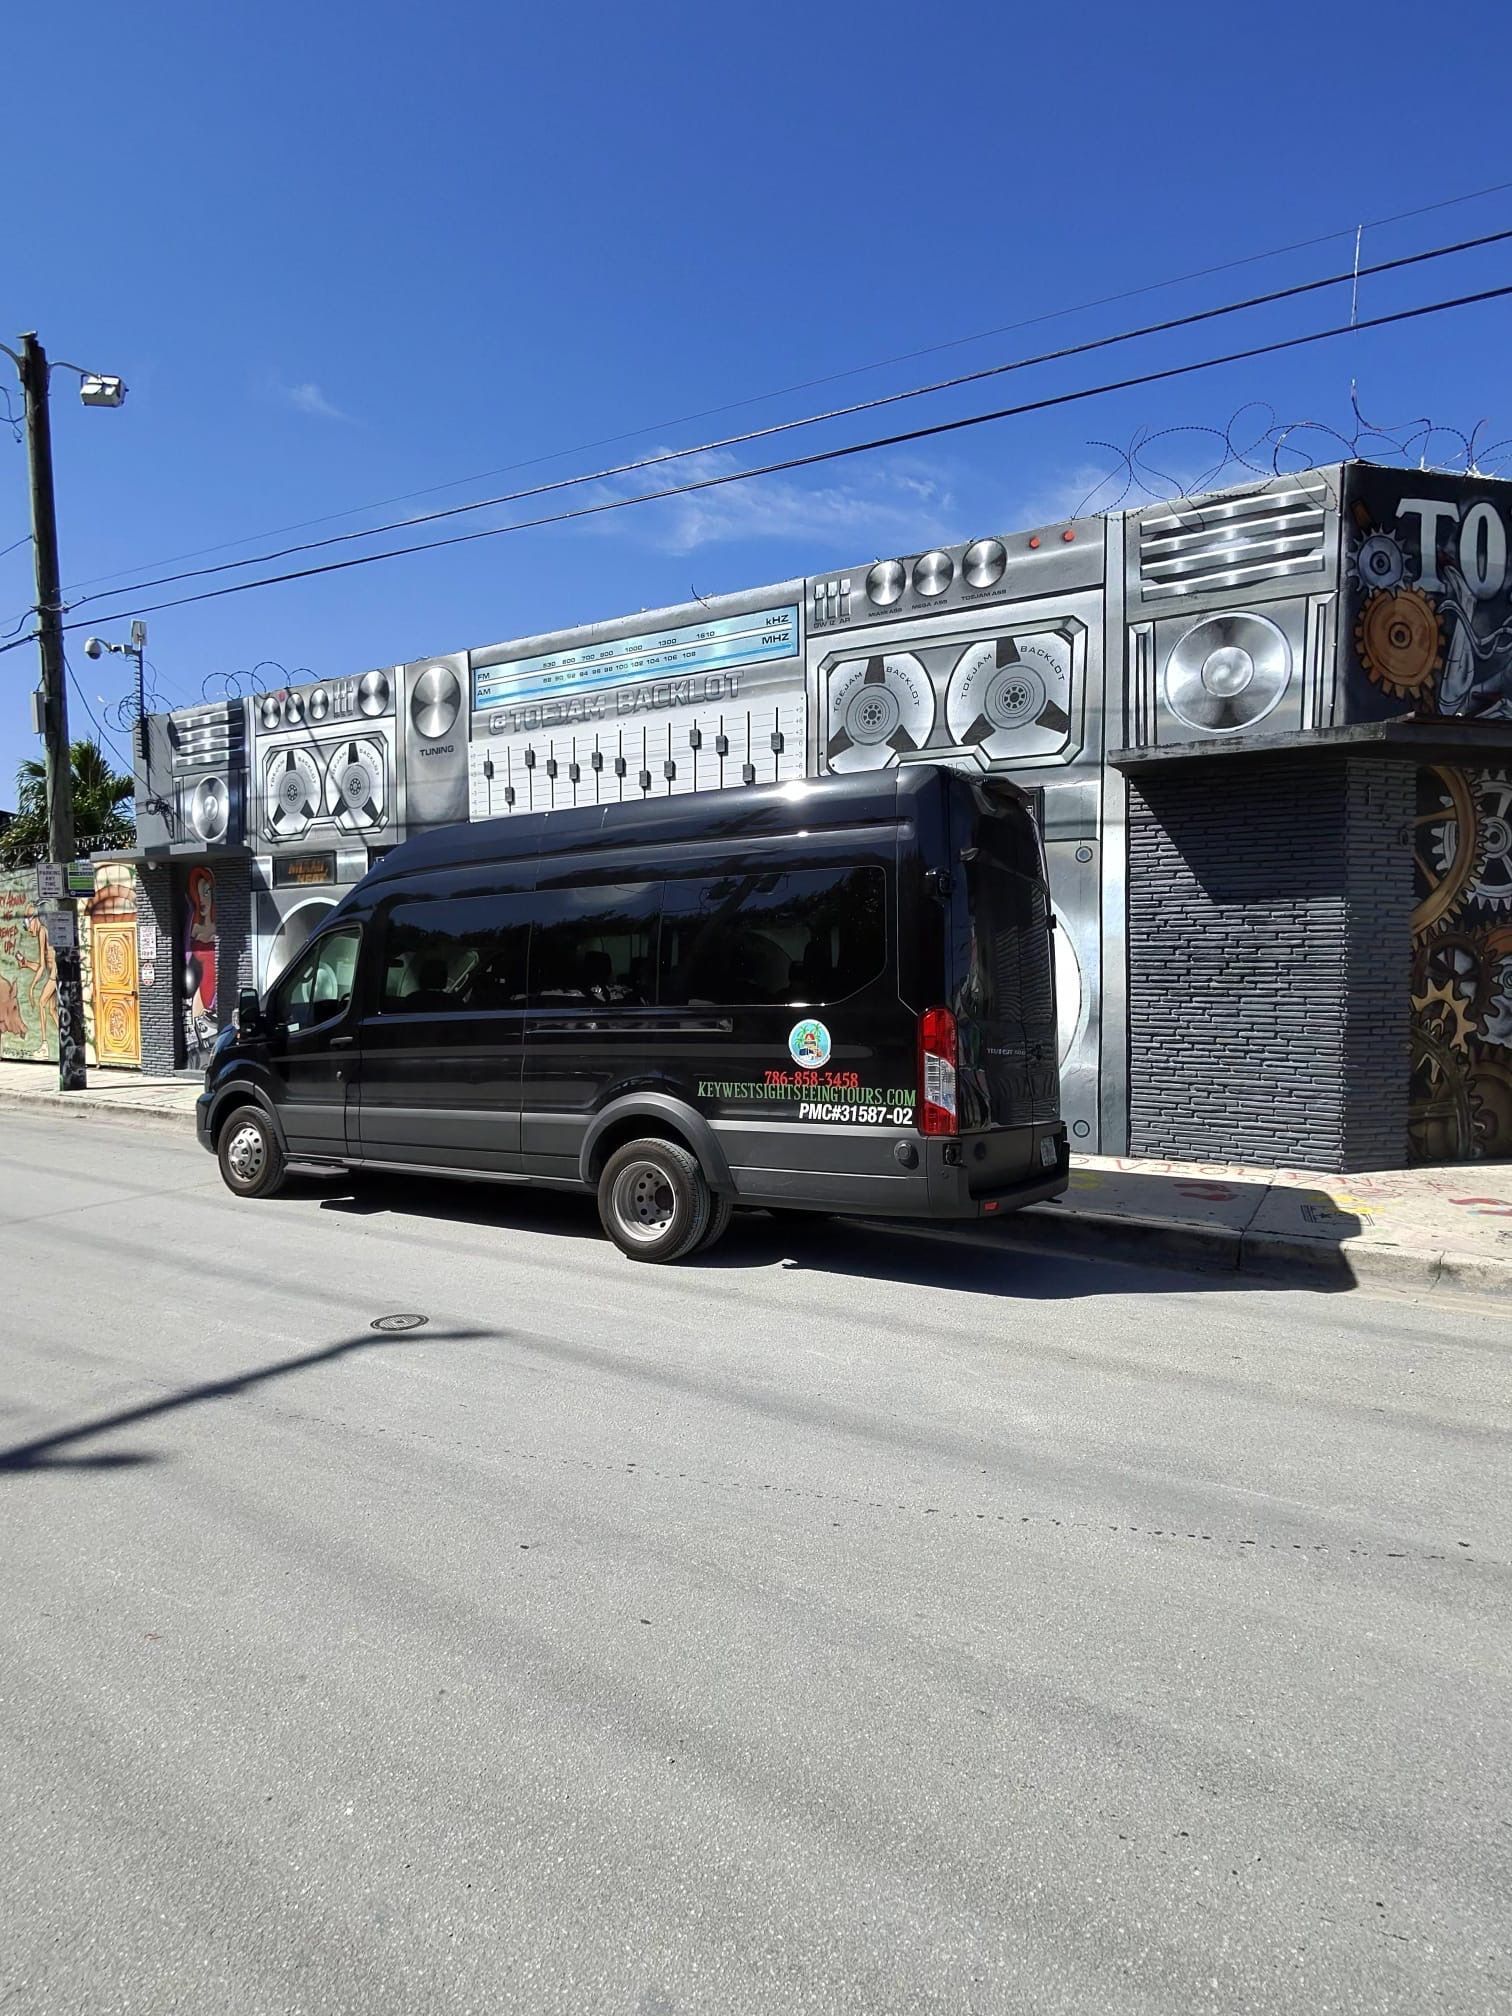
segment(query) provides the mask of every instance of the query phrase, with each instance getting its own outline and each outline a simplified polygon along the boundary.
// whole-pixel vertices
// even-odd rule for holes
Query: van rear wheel
[[[603,1229],[623,1253],[634,1260],[660,1262],[679,1260],[698,1246],[708,1232],[715,1201],[696,1158],[682,1145],[653,1137],[626,1143],[610,1156],[600,1176],[597,1195]]]

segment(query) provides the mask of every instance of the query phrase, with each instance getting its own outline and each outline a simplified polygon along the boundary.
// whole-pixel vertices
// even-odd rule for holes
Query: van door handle
[[[333,1048],[340,1047],[352,1047],[356,1042],[355,1036],[351,1034],[339,1034],[332,1036],[329,1040],[329,1047]]]

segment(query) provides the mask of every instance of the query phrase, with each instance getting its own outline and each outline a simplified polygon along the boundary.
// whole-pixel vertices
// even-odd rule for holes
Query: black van
[[[928,1218],[978,1217],[1048,1198],[1066,1188],[1069,1156],[1059,1106],[1050,916],[1039,836],[1027,798],[1012,785],[924,765],[848,777],[529,815],[442,830],[406,842],[373,866],[260,1001],[250,990],[215,1048],[197,1110],[198,1135],[239,1195],[268,1195],[291,1160],[594,1189],[608,1235],[633,1259],[678,1260],[720,1237],[736,1204]]]

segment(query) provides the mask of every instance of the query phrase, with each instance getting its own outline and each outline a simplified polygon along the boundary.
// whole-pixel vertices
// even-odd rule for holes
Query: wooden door
[[[124,920],[95,919],[92,932],[94,1011],[96,1060],[101,1065],[140,1066],[140,1030],[135,917]]]

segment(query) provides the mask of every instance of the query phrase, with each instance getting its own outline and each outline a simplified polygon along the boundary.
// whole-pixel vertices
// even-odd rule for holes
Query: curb
[[[170,1130],[193,1130],[194,1114],[180,1107],[157,1104],[115,1104],[62,1093],[15,1095],[0,1091],[0,1110],[22,1114],[31,1113],[61,1114],[77,1121],[101,1120],[114,1125],[141,1125]]]
[[[1034,1206],[1002,1222],[1000,1243],[1034,1251],[1085,1253],[1152,1264],[1168,1260],[1205,1271],[1296,1280],[1339,1289],[1372,1286],[1474,1296],[1512,1295],[1512,1261],[1442,1249],[1414,1249],[1356,1242],[1337,1247],[1280,1233],[1242,1231],[1220,1226],[1173,1225],[1165,1221]]]

